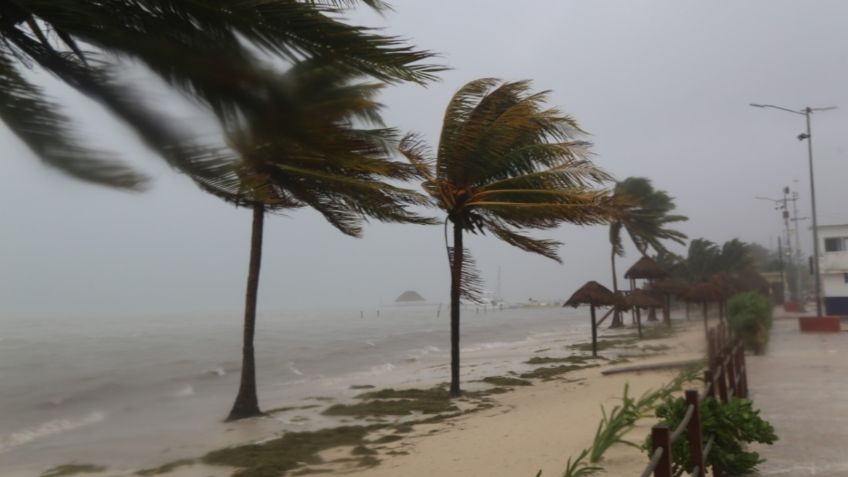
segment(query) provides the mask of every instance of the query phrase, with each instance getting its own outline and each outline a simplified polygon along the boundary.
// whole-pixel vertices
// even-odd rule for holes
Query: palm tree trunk
[[[463,258],[462,228],[458,222],[454,222],[453,256],[451,266],[451,327],[451,373],[450,396],[458,396],[461,394],[460,385],[460,296]]]
[[[244,323],[242,367],[240,384],[237,396],[227,420],[230,421],[263,415],[258,405],[255,370],[254,343],[257,296],[260,272],[264,218],[264,204],[254,204],[253,211],[251,246],[246,295]]]
[[[613,246],[611,253],[611,259],[612,277],[613,289],[614,293],[618,294],[617,276],[616,267],[615,256],[616,258],[615,249]],[[615,307],[613,313],[612,322],[611,320],[610,328],[619,328],[624,326],[621,313],[617,307]]]

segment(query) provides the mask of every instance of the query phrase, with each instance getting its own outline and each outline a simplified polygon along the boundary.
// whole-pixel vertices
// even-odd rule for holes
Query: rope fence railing
[[[725,403],[734,397],[748,398],[747,373],[744,346],[739,338],[731,336],[723,322],[716,327],[708,330],[707,336],[708,348],[707,366],[704,372],[704,388],[700,391],[692,389],[685,391],[685,399],[688,405],[684,416],[677,428],[672,431],[667,425],[660,424],[653,426],[651,432],[652,458],[641,474],[641,477],[676,477],[688,472],[689,476],[707,476],[706,462],[715,441],[715,435],[708,436],[704,442],[700,412],[700,403],[706,397],[711,397]],[[680,468],[673,472],[672,448],[674,443],[686,433],[691,469]],[[712,466],[712,476],[722,477],[721,469]]]

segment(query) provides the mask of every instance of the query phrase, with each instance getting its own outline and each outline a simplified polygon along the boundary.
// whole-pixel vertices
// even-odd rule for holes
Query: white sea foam
[[[303,376],[304,374],[299,369],[295,367],[294,362],[289,362],[288,365],[288,369],[298,376]]]
[[[196,393],[191,385],[186,385],[180,389],[172,394],[172,397],[180,398],[193,396]]]
[[[5,436],[0,437],[0,454],[38,439],[73,430],[100,422],[104,420],[106,416],[105,412],[96,411],[77,419],[55,419],[33,427],[17,431]]]
[[[390,363],[384,363],[384,364],[376,366],[371,367],[370,370],[371,374],[377,375],[382,374],[388,373],[394,370],[396,366]]]

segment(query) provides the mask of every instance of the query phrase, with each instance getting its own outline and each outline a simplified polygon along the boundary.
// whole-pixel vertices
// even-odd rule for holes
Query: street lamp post
[[[817,316],[822,317],[821,279],[820,277],[819,254],[819,245],[817,225],[816,200],[814,177],[813,158],[811,132],[811,122],[810,117],[813,112],[818,111],[824,111],[836,109],[835,106],[819,108],[812,108],[808,106],[799,111],[774,105],[750,103],[750,106],[761,108],[771,108],[805,116],[807,132],[803,133],[798,136],[799,140],[807,140],[810,178],[812,213],[812,219],[814,254],[813,264],[814,272],[816,307]]]

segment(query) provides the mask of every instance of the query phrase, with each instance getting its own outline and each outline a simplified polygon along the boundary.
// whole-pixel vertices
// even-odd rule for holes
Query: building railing
[[[723,322],[716,327],[709,330],[707,335],[708,345],[708,355],[707,366],[704,372],[704,388],[701,393],[697,390],[685,390],[685,398],[688,405],[683,419],[673,431],[667,425],[659,424],[652,427],[652,447],[651,460],[642,472],[640,477],[676,477],[686,472],[691,476],[699,476],[706,475],[706,462],[713,445],[715,436],[710,434],[704,443],[699,404],[704,397],[711,397],[726,402],[733,397],[748,398],[747,371],[743,344],[739,338],[731,336]],[[686,432],[690,458],[692,469],[680,469],[674,474],[672,467],[672,449],[674,444]],[[712,474],[717,477],[722,477],[721,469],[713,467]]]

